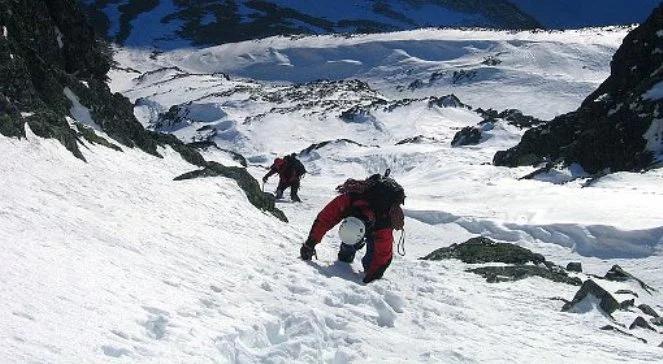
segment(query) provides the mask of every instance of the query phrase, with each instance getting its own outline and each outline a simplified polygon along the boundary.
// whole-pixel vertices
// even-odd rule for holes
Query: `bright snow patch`
[[[652,122],[650,127],[645,134],[644,137],[647,141],[647,150],[653,152],[656,157],[659,158],[663,157],[663,119],[654,119]]]
[[[2,33],[4,38],[8,38],[8,31],[5,25],[4,27],[3,25],[2,29]]]
[[[660,82],[655,85],[648,91],[644,94],[643,93],[643,98],[646,99],[654,101],[658,100],[662,98],[663,98],[663,82]]]
[[[59,48],[63,48],[64,45],[63,40],[63,35],[61,32],[58,27],[55,27],[56,36],[56,40],[58,44]]]
[[[70,110],[70,114],[75,120],[91,127],[96,130],[102,130],[99,126],[93,119],[88,108],[84,106],[80,103],[79,98],[74,94],[72,90],[65,86],[64,91],[65,96],[72,102],[72,106]]]

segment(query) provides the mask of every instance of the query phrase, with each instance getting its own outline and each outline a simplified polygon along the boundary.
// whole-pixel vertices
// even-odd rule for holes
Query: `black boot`
[[[283,192],[285,192],[281,189],[277,189],[276,191],[275,198],[277,200],[279,200],[283,198]]]
[[[342,243],[340,247],[340,249],[338,253],[338,260],[342,262],[348,263],[352,263],[354,259],[356,251],[356,249],[352,246]]]
[[[290,190],[291,200],[294,202],[302,202],[298,195],[299,184],[298,182],[291,184],[291,192]]]

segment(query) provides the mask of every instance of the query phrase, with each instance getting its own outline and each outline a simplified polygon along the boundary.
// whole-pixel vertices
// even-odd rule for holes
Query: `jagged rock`
[[[573,272],[582,272],[582,264],[579,262],[569,262],[567,265],[566,270]]]
[[[110,138],[127,147],[137,147],[148,153],[160,157],[156,147],[160,145],[170,145],[188,161],[200,165],[203,159],[175,138],[163,137],[145,130],[133,115],[133,105],[122,95],[112,93],[106,83],[106,75],[112,64],[112,52],[110,46],[104,42],[97,40],[82,11],[77,0],[51,0],[47,1],[17,0],[13,1],[0,1],[0,24],[7,28],[7,37],[0,35],[0,132],[7,136],[23,137],[26,122],[32,131],[40,137],[57,139],[78,158],[85,160],[79,148],[79,140],[86,140],[91,143],[103,144],[112,148],[111,141],[107,144],[91,130],[72,128],[66,119],[74,103],[69,95],[75,95],[81,105],[89,109],[92,119]]]
[[[462,69],[458,71],[454,71],[452,77],[452,84],[457,84],[462,83],[466,81],[470,81],[477,77],[477,71],[475,70],[466,70]]]
[[[122,152],[123,150],[117,145],[110,142],[104,138],[98,135],[90,128],[80,123],[76,122],[75,125],[78,130],[78,135],[92,144],[98,144],[117,151]]]
[[[418,136],[408,138],[398,141],[395,145],[413,144],[417,144],[427,142],[436,142],[435,138],[429,137],[422,135],[416,135]]]
[[[612,325],[606,325],[600,328],[600,329],[604,331],[613,331],[627,336],[632,337],[646,344],[647,340],[636,336]]]
[[[638,307],[642,312],[646,314],[655,318],[659,318],[660,317],[656,311],[648,305],[646,304],[640,304]]]
[[[628,294],[633,296],[637,298],[639,295],[635,292],[631,290],[624,289],[620,289],[616,291],[615,290],[615,294]]]
[[[663,81],[663,51],[663,37],[658,36],[663,26],[663,5],[660,5],[644,23],[627,35],[622,45],[615,54],[611,63],[611,75],[598,89],[585,99],[580,108],[573,112],[559,116],[549,122],[526,131],[518,145],[510,149],[496,153],[493,160],[495,165],[510,166],[534,165],[546,161],[561,161],[566,165],[578,162],[590,175],[606,171],[639,171],[649,166],[654,160],[653,152],[663,153],[663,135],[655,129],[659,125],[663,108],[663,98],[649,97],[648,92]]]
[[[309,154],[313,151],[324,147],[330,144],[335,144],[344,143],[351,144],[362,147],[368,147],[368,146],[349,139],[342,138],[340,139],[323,141],[323,142],[311,144],[311,145],[299,152],[299,155],[305,155]]]
[[[659,326],[663,326],[663,317],[655,317],[656,318],[653,318],[649,321],[654,325]]]
[[[258,182],[245,168],[233,167],[228,167],[216,162],[206,162],[204,168],[183,174],[174,178],[175,181],[197,178],[222,176],[235,180],[240,188],[246,193],[248,199],[253,205],[262,210],[267,211],[284,222],[288,221],[286,216],[282,211],[275,207],[275,200],[268,195],[263,193]]]
[[[629,299],[620,302],[620,309],[622,310],[626,310],[631,307],[633,307],[635,303],[635,299]]]
[[[558,271],[552,270],[545,266],[529,265],[517,265],[515,266],[492,266],[468,269],[467,271],[481,275],[490,283],[495,283],[509,281],[515,281],[535,276],[547,279],[556,282],[579,286],[583,283],[578,277],[569,277],[567,273],[562,270]]]
[[[455,134],[451,144],[453,147],[468,145],[474,145],[478,144],[481,140],[482,134],[481,129],[472,126],[468,126],[463,128]]]
[[[607,272],[603,278],[611,281],[624,282],[631,280],[637,282],[640,286],[642,288],[649,293],[655,292],[656,290],[628,272],[626,271],[618,265],[613,265],[613,267]]]
[[[341,113],[340,119],[347,122],[356,123],[370,122],[375,120],[375,118],[367,108],[361,105],[357,105]]]
[[[492,66],[496,66],[502,63],[502,61],[496,56],[491,56],[493,55],[485,57],[484,56],[484,60],[481,63],[485,65]]]
[[[588,304],[587,300],[595,299],[599,302],[599,306],[606,314],[611,315],[612,313],[620,308],[620,304],[614,296],[592,280],[590,279],[585,281],[570,303],[564,305],[561,311],[570,312],[584,312],[588,308],[582,306]]]
[[[449,94],[441,97],[431,96],[428,102],[428,107],[431,108],[435,106],[442,108],[452,107],[459,108],[464,108],[471,109],[471,107],[461,102],[457,96],[453,94]]]
[[[413,91],[417,89],[423,88],[425,85],[425,84],[422,80],[418,79],[417,79],[413,81],[406,87],[410,90]]]
[[[630,331],[638,327],[650,330],[656,332],[657,332],[642,316],[638,316],[629,327]]]
[[[448,247],[438,249],[421,259],[429,260],[458,259],[469,264],[496,262],[511,264],[521,264],[532,263],[537,264],[545,262],[545,258],[540,254],[535,253],[525,248],[509,243],[497,243],[486,237],[475,237],[461,244],[454,244]]]

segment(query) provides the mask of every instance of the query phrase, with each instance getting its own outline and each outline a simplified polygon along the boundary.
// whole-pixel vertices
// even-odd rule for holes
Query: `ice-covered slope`
[[[415,184],[401,173],[398,177],[408,185],[408,256],[396,258],[384,280],[362,286],[359,264],[349,266],[333,262],[336,248],[332,233],[319,248],[320,260],[305,264],[295,256],[315,212],[331,194],[329,186],[350,174],[361,174],[364,170],[340,159],[332,163],[305,161],[323,168],[305,180],[305,204],[285,206],[293,222],[288,225],[254,209],[232,181],[213,178],[174,182],[172,177],[192,168],[169,149],[160,150],[164,160],[133,149],[121,153],[97,146],[82,150],[88,163],[75,158],[56,141],[40,139],[28,131],[27,141],[0,137],[0,151],[4,156],[0,195],[0,238],[5,244],[0,252],[0,286],[4,292],[0,309],[0,356],[11,362],[69,362],[73,361],[254,363],[265,362],[390,362],[399,361],[455,363],[497,361],[657,362],[663,359],[661,349],[621,334],[597,329],[613,322],[594,309],[581,314],[559,312],[561,303],[552,296],[571,297],[578,288],[533,277],[516,283],[492,284],[469,272],[463,262],[427,262],[415,260],[436,248],[468,238],[476,232],[453,220],[435,219],[440,213],[415,213],[425,180]],[[619,263],[654,286],[662,287],[660,255],[639,259],[611,259],[581,258],[588,272],[603,273],[612,263]],[[534,248],[562,263],[580,258],[571,250],[533,238],[545,236],[541,231],[515,239],[519,244]],[[604,186],[614,193],[628,186],[640,186],[639,176],[625,176]],[[636,336],[656,339],[658,334],[635,331]],[[582,190],[573,189],[573,198],[584,198]],[[622,208],[623,217],[638,211]]]

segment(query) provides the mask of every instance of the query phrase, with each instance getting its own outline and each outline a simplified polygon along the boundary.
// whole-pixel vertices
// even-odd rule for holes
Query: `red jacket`
[[[369,282],[380,277],[391,261],[393,253],[393,228],[389,221],[388,216],[379,216],[369,205],[367,201],[360,198],[354,199],[348,194],[343,194],[338,196],[325,206],[318,215],[313,225],[309,234],[309,239],[316,243],[320,242],[326,233],[348,216],[355,216],[360,218],[366,222],[368,227],[367,231],[367,240],[369,240],[366,257],[362,260],[365,270],[365,282]]]
[[[280,183],[291,183],[297,181],[300,177],[292,166],[288,166],[286,160],[282,158],[276,158],[273,163],[266,177],[268,177],[274,174],[278,173],[280,181]]]

